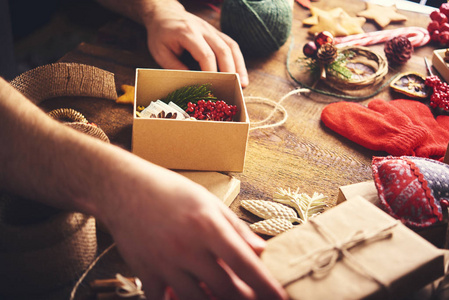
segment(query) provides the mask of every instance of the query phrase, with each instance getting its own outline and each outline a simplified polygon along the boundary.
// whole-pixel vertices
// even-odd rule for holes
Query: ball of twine
[[[222,5],[220,22],[222,31],[234,39],[239,45],[244,55],[255,56],[266,56],[279,49],[286,41],[290,34],[292,23],[292,6],[290,0],[225,0]]]

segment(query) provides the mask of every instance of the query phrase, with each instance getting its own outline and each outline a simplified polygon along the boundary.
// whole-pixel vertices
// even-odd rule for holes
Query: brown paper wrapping
[[[378,196],[378,192],[374,181],[368,181],[339,187],[339,192],[337,200],[337,205],[345,201],[352,201],[352,199],[362,196],[365,199],[377,206],[379,206],[380,200]],[[449,242],[447,238],[448,224],[448,218],[447,214],[445,210],[443,210],[443,220],[429,227],[425,228],[412,228],[412,230],[419,234],[422,237],[434,245],[439,248],[448,248]]]
[[[370,202],[376,205],[380,202],[377,189],[375,184],[373,180],[369,181],[353,184],[339,187],[339,193],[337,199],[337,204],[350,200],[355,197],[361,196]]]
[[[262,256],[263,261],[272,273],[285,287],[291,299],[398,299],[422,287],[443,275],[444,256],[442,251],[437,248],[372,204],[360,197],[343,203],[314,218],[315,226],[310,222],[295,228],[270,240]],[[300,278],[300,274],[317,265],[316,261],[312,260],[313,255],[324,249],[347,241],[358,231],[366,235],[379,232],[381,236],[374,240],[358,244],[348,250],[350,257],[345,256],[340,252],[335,252],[338,256],[336,263],[321,274],[309,273]],[[325,237],[317,230],[317,226],[330,233],[332,237]],[[381,230],[391,227],[387,232]],[[392,235],[384,235],[389,231]],[[327,241],[333,239],[337,240],[334,242]]]

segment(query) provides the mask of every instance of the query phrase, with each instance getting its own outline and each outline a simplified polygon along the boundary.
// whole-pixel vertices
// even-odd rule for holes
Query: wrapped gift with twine
[[[270,240],[262,256],[263,261],[272,273],[286,289],[291,299],[399,299],[437,279],[444,274],[444,259],[443,252],[366,200],[361,198],[342,203],[310,221]]]

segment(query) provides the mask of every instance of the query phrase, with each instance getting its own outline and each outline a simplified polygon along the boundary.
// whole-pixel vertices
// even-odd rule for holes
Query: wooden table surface
[[[241,193],[230,207],[243,219],[250,222],[255,219],[240,208],[239,203],[241,199],[270,199],[278,187],[296,189],[311,195],[316,192],[326,195],[331,203],[335,202],[339,186],[371,180],[371,159],[373,155],[385,155],[385,153],[370,151],[336,134],[324,126],[320,121],[321,110],[328,104],[342,99],[313,93],[306,95],[294,95],[282,102],[289,115],[285,124],[279,127],[268,129],[258,129],[250,132],[244,173],[231,174],[241,180]],[[61,62],[73,62],[91,65],[114,72],[117,88],[122,84],[134,85],[135,68],[153,68],[157,66],[148,53],[146,46],[146,34],[141,26],[125,19],[121,19],[106,26],[98,32],[98,41],[91,44],[81,44],[62,58]],[[245,58],[249,73],[250,85],[243,90],[245,97],[251,96],[262,97],[277,101],[284,95],[298,87],[287,72],[286,66],[289,49],[291,47],[290,63],[302,54],[302,47],[310,38],[301,20],[309,16],[309,11],[294,3],[292,35],[280,50],[268,57],[260,58]],[[131,146],[132,107],[120,105],[108,100],[90,98],[66,99],[58,98],[41,103],[44,109],[71,107],[79,110],[91,121],[99,125],[106,133],[114,144],[129,150]],[[389,70],[389,74],[407,71],[414,71],[426,74],[423,57],[431,58],[433,46],[416,48],[410,61],[401,68]],[[365,3],[358,0],[321,0],[312,4],[326,10],[341,6],[352,16],[365,9]],[[415,26],[426,27],[430,17],[422,14],[400,11],[409,18],[407,22],[389,25],[386,30],[405,26]],[[256,121],[265,118],[270,112],[270,108],[262,105],[248,104],[248,110],[251,121]],[[219,25],[219,13],[203,6],[190,8],[215,26]],[[380,92],[377,97],[388,100],[404,97],[393,92],[387,87]],[[369,20],[363,27],[366,32],[380,30]],[[383,44],[369,47],[383,55]],[[272,122],[279,120],[282,116],[278,113]],[[367,103],[370,99],[359,102]]]
[[[309,194],[316,192],[325,194],[333,203],[338,193],[337,187],[372,179],[370,164],[372,155],[386,155],[368,150],[336,134],[324,126],[320,121],[320,113],[327,104],[343,99],[312,93],[300,95],[294,95],[285,100],[283,104],[288,113],[288,119],[284,125],[270,129],[259,129],[250,131],[244,172],[231,174],[242,181],[241,194],[231,207],[241,215],[238,205],[239,199],[270,199],[278,187],[296,189]],[[158,68],[147,51],[145,30],[140,26],[124,18],[107,25],[99,31],[97,42],[91,44],[83,43],[63,57],[60,61],[81,63],[95,66],[114,73],[117,89],[123,84],[134,85],[136,67],[147,68]],[[265,97],[277,102],[287,93],[299,87],[288,75],[286,66],[288,52],[291,47],[290,62],[292,73],[297,72],[299,66],[293,62],[302,54],[302,47],[310,38],[301,20],[309,16],[309,11],[295,3],[293,17],[292,36],[278,51],[267,57],[261,58],[246,58],[250,84],[243,90],[244,96]],[[112,142],[126,149],[131,150],[132,107],[115,104],[108,100],[84,98],[71,99],[56,98],[42,104],[43,109],[66,107],[79,108],[87,119],[98,124],[110,138]],[[423,57],[431,58],[433,46],[416,48],[410,61],[401,68],[394,70],[390,69],[389,74],[406,71],[415,71],[426,74]],[[326,0],[312,3],[317,7],[326,10],[342,6],[352,16],[365,9],[365,3],[357,0]],[[427,26],[430,18],[426,15],[400,11],[409,17],[404,23],[389,25],[386,30],[405,26]],[[265,105],[247,104],[251,121],[257,121],[267,117],[272,108]],[[215,26],[219,25],[219,13],[204,6],[190,8]],[[376,96],[386,100],[403,97],[386,87]],[[380,30],[369,20],[363,27],[366,32]],[[383,56],[384,44],[369,47]],[[276,122],[283,116],[277,113],[272,121]],[[367,103],[370,99],[359,102]]]

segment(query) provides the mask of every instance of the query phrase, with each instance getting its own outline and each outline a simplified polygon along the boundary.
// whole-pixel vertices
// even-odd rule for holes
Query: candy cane
[[[417,27],[404,27],[402,28],[394,29],[371,32],[353,35],[342,37],[335,37],[334,42],[338,47],[353,46],[366,46],[386,42],[396,36],[406,36],[414,47],[422,46],[426,44],[430,41],[430,37],[429,33],[425,28]]]

